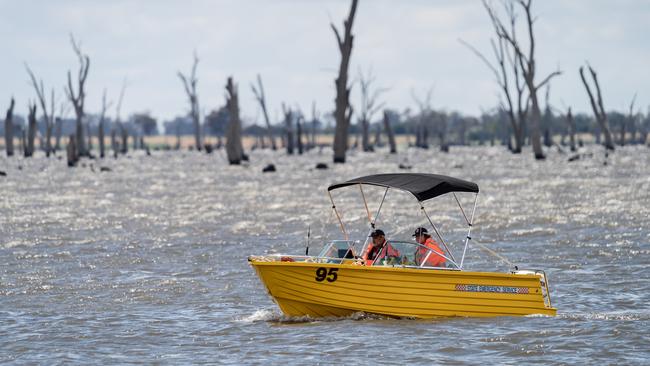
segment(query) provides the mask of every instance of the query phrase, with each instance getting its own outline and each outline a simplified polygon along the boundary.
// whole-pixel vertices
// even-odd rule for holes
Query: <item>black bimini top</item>
[[[359,177],[345,182],[332,185],[328,187],[328,191],[356,184],[365,184],[399,189],[407,191],[414,195],[420,202],[451,192],[468,192],[479,193],[479,186],[475,183],[447,176],[434,174],[412,173],[395,173],[393,174],[381,174]]]

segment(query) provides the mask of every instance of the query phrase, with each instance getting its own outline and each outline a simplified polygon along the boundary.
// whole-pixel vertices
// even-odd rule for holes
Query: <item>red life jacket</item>
[[[445,267],[446,259],[441,255],[437,253],[444,253],[433,239],[428,237],[423,245],[432,250],[430,251],[422,247],[419,247],[415,254],[416,262],[419,266],[424,260],[429,252],[430,253],[425,263],[426,266],[439,267]]]

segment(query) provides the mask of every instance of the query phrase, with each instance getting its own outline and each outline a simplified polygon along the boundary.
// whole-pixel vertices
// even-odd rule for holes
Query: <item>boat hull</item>
[[[531,274],[515,274],[375,266],[369,267],[350,264],[340,264],[249,260],[272,297],[286,315],[315,317],[346,316],[356,312],[370,313],[393,317],[433,318],[458,316],[467,317],[518,316],[534,314],[555,315],[556,309],[546,305],[539,275]]]

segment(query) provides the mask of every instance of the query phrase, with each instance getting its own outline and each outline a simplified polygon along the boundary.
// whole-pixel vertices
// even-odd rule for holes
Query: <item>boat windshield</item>
[[[325,245],[321,251],[318,255],[318,257],[331,258],[342,258],[351,259],[359,255],[355,249],[355,245],[359,243],[358,241],[342,240],[333,240]]]
[[[431,249],[415,242],[399,241],[389,241],[390,248],[382,249],[379,259],[373,262],[369,261],[365,265],[382,266],[401,266],[427,268],[449,268],[454,269],[458,267],[455,262],[450,259],[443,253],[437,253]],[[318,255],[319,258],[328,259],[357,259],[363,256],[361,249],[357,249],[358,241],[335,240],[326,244]],[[436,261],[427,260],[439,255],[445,259],[445,263],[442,267],[429,265]]]
[[[373,265],[376,266],[389,265],[398,265],[410,267],[433,268],[447,268],[454,269],[459,267],[443,253],[437,253],[428,247],[415,242],[397,241],[389,241],[390,249],[382,252],[388,255],[381,255],[379,260],[376,260]],[[433,256],[442,256],[445,260],[444,266],[433,266],[428,263],[434,262],[429,260]]]

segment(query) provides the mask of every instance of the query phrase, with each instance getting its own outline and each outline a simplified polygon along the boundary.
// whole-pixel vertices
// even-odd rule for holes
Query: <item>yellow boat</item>
[[[427,318],[460,316],[467,317],[514,316],[535,314],[556,315],[556,309],[552,307],[547,277],[543,270],[521,270],[516,267],[509,273],[463,271],[464,261],[469,242],[476,205],[476,196],[471,216],[467,216],[455,193],[462,192],[478,193],[479,189],[475,183],[441,175],[408,173],[404,174],[383,174],[361,177],[330,186],[328,192],[345,240],[336,240],[326,244],[318,256],[300,255],[282,255],[250,256],[248,260],[284,314],[289,316],[338,317],[360,312],[393,317]],[[373,261],[361,256],[369,249],[368,238],[359,249],[360,242],[350,240],[332,199],[331,191],[353,185],[359,186],[370,221],[371,232],[375,233],[375,225],[388,189],[399,189],[413,193],[444,249],[439,251],[415,242],[395,241],[384,242]],[[468,225],[468,229],[460,262],[455,258],[424,208],[423,201],[448,193],[453,194]],[[385,192],[374,219],[367,208],[362,185],[386,187]],[[427,260],[432,254],[444,258],[444,266],[432,267]],[[423,260],[420,253],[427,253]]]

